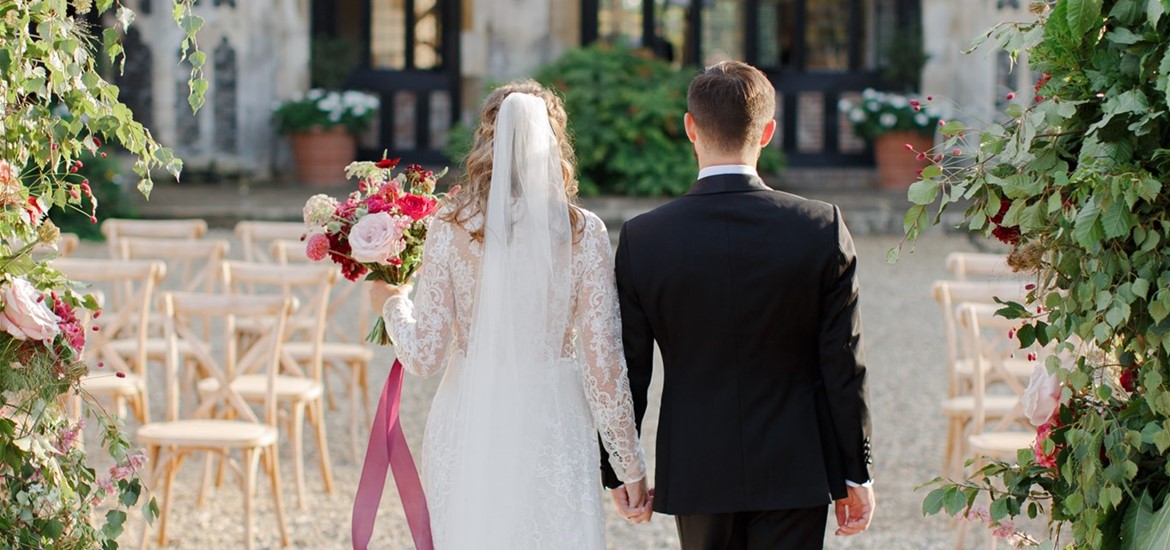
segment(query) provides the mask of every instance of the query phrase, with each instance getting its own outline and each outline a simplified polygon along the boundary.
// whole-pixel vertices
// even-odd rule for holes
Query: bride
[[[468,183],[430,225],[415,303],[407,296],[409,289],[377,282],[370,297],[380,305],[398,357],[408,372],[425,377],[446,369],[433,402],[424,439],[422,467],[435,544],[439,550],[601,549],[605,547],[597,432],[624,486],[613,494],[623,516],[638,523],[649,519],[645,460],[637,435],[620,333],[620,321],[608,232],[597,216],[571,204],[577,189],[564,109],[558,97],[531,80],[499,88],[487,98],[466,167]]]

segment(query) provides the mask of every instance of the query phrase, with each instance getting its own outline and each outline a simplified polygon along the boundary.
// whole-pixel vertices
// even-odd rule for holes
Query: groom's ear
[[[770,142],[773,139],[777,125],[776,119],[772,119],[767,122],[763,128],[763,130],[759,144],[761,148],[766,147]]]
[[[692,114],[688,112],[684,114],[684,126],[687,137],[693,143],[696,141],[697,137],[695,122]]]

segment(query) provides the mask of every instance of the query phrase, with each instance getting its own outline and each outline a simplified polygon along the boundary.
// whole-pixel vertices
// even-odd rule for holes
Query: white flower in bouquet
[[[879,122],[883,127],[890,128],[894,127],[897,122],[897,118],[895,114],[891,113],[883,113],[879,119]]]
[[[1033,425],[1038,427],[1048,423],[1058,410],[1061,398],[1061,383],[1056,375],[1048,372],[1046,365],[1042,362],[1037,364],[1032,374],[1028,385],[1021,398],[1024,414]]]
[[[363,216],[351,229],[349,235],[349,242],[353,259],[363,263],[375,263],[381,265],[390,265],[390,260],[402,253],[407,245],[403,233],[413,222],[410,218],[403,216],[393,216],[384,212],[380,212]]]
[[[864,111],[859,109],[854,109],[849,114],[849,119],[853,122],[857,123],[865,121],[868,117]]]
[[[914,116],[914,120],[916,124],[920,127],[927,127],[930,123],[930,118],[926,114],[919,112]]]
[[[308,200],[303,208],[303,218],[307,227],[314,228],[319,228],[323,227],[331,221],[334,213],[338,205],[338,201],[332,197],[324,194],[318,194],[313,196]]]
[[[324,90],[320,89],[310,89],[305,96],[307,99],[315,101],[325,96]],[[298,98],[300,97],[298,93]]]

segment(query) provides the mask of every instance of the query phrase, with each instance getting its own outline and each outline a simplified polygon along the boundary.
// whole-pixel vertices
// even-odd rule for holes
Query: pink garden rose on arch
[[[44,296],[33,285],[23,278],[12,278],[0,285],[0,301],[2,305],[0,312],[0,329],[20,340],[51,341],[59,332],[58,319],[44,302]]]
[[[1050,373],[1044,363],[1040,362],[1036,366],[1032,374],[1028,385],[1021,397],[1024,414],[1034,426],[1040,427],[1048,424],[1059,408],[1061,397],[1062,386],[1056,374]]]

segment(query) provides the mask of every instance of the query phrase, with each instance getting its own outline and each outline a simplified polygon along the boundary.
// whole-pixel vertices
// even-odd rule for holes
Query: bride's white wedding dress
[[[610,453],[613,468],[626,483],[645,477],[644,459],[637,435],[620,335],[620,321],[608,232],[595,214],[584,212],[584,232],[568,239],[566,204],[540,187],[557,188],[557,169],[525,173],[524,156],[512,171],[528,176],[524,182],[511,181],[511,192],[496,193],[497,179],[507,177],[500,151],[501,125],[518,120],[517,135],[523,135],[524,109],[505,111],[514,94],[506,99],[497,123],[496,172],[486,217],[480,214],[459,225],[436,218],[430,228],[414,304],[406,297],[393,297],[384,305],[383,316],[405,369],[416,376],[430,376],[446,369],[432,405],[422,450],[422,473],[437,550],[601,549],[605,547],[597,432]],[[525,95],[533,117],[544,105],[540,99]],[[482,243],[469,232],[485,228]]]

